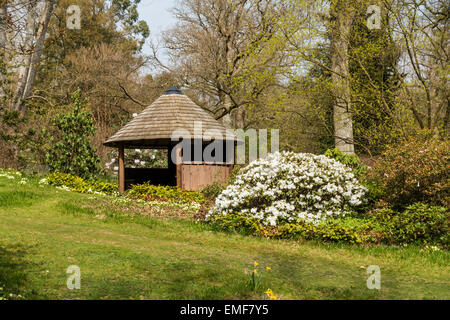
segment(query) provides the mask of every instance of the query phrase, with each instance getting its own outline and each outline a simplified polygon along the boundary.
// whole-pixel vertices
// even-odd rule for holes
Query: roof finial
[[[176,94],[181,94],[181,95],[183,94],[181,90],[180,91],[177,87],[173,86],[171,87],[163,93],[163,95]]]

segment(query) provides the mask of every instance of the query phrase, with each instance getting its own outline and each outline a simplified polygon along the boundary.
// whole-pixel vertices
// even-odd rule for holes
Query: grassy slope
[[[397,248],[375,247],[370,249],[344,245],[328,245],[319,243],[269,240],[216,232],[207,226],[187,220],[133,216],[131,211],[113,207],[109,198],[79,194],[60,190],[50,186],[39,187],[36,183],[21,185],[0,176],[0,285],[10,292],[20,293],[27,298],[84,299],[221,299],[262,298],[264,289],[271,288],[280,299],[450,299],[449,253],[445,252],[422,253],[418,247]],[[255,294],[247,287],[248,273],[252,268],[252,261],[258,261],[263,267],[269,265],[273,270],[264,273],[262,290]],[[366,270],[359,266],[379,265],[381,269],[381,290],[367,290],[366,285]],[[66,286],[66,268],[70,265],[79,265],[82,274],[81,290],[68,290]]]

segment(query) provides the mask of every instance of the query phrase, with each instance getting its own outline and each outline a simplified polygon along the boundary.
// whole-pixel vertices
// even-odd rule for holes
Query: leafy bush
[[[333,242],[361,243],[363,239],[368,239],[364,234],[369,227],[367,222],[363,223],[359,222],[352,225],[344,222],[349,218],[341,219],[332,219],[316,224],[309,223],[302,221],[297,221],[283,224],[279,226],[266,226],[262,224],[260,220],[243,214],[237,214],[233,215],[216,215],[211,218],[211,222],[220,229],[228,231],[237,231],[241,233],[281,239],[296,239],[300,238],[310,240],[317,240]]]
[[[359,211],[364,212],[369,210],[374,207],[374,206],[382,196],[382,190],[379,184],[374,179],[367,176],[368,167],[361,162],[359,158],[356,154],[346,154],[342,153],[339,149],[335,148],[333,149],[329,149],[323,154],[330,158],[334,159],[347,166],[351,168],[353,172],[359,181],[367,190],[365,197],[366,201],[364,205],[360,207]]]
[[[95,192],[107,194],[114,194],[118,192],[118,188],[117,184],[107,182],[97,181],[87,181],[79,177],[70,174],[64,173],[52,173],[46,177],[46,181],[48,184],[62,187],[66,187],[72,191],[83,193],[95,193]]]
[[[184,203],[197,202],[202,203],[205,201],[203,196],[200,192],[195,192],[182,190],[176,187],[166,186],[157,186],[146,183],[147,184],[134,185],[127,191],[127,195],[131,198],[146,200],[160,200],[164,201],[169,200],[175,200],[178,202],[186,202]],[[65,173],[52,173],[44,179],[46,183],[57,186],[66,188],[72,191],[83,193],[89,193],[118,194],[118,188],[117,184],[101,181],[85,180],[80,177]]]
[[[223,191],[225,187],[223,184],[224,183],[215,182],[205,187],[201,190],[201,192],[206,199],[213,200]]]
[[[403,209],[409,205],[416,202],[427,202],[437,205],[450,206],[450,177],[448,168],[448,164],[450,159],[450,143],[447,141],[442,141],[437,138],[420,139],[412,137],[410,141],[403,145],[399,145],[388,148],[382,155],[369,172],[370,177],[379,182],[383,190],[383,198],[392,206],[396,209]]]
[[[316,224],[308,223],[304,221],[289,222],[278,226],[263,225],[260,220],[243,214],[227,215],[216,215],[211,218],[211,222],[220,229],[228,231],[237,231],[241,233],[281,239],[296,239],[317,240],[331,242],[343,242],[356,244],[365,243],[380,243],[395,244],[418,243],[430,243],[448,246],[449,242],[448,230],[449,226],[449,213],[445,208],[430,206],[421,202],[408,207],[404,212],[396,212],[391,209],[385,208],[372,211],[370,218],[356,218],[350,217],[329,219]]]
[[[334,149],[329,149],[323,154],[327,157],[335,160],[351,168],[356,177],[359,178],[363,177],[366,174],[367,170],[367,166],[362,163],[361,162],[359,158],[356,154],[345,154],[335,147]]]
[[[316,223],[330,216],[336,216],[343,215],[344,211],[361,204],[366,189],[359,184],[351,169],[333,159],[328,158],[322,155],[318,156],[310,154],[297,154],[290,152],[277,153],[277,152],[265,158],[254,161],[240,171],[240,173],[235,179],[217,198],[214,207],[208,212],[207,219],[215,215],[241,215],[251,217],[260,220],[262,224],[274,226],[278,224],[300,220]]]
[[[322,223],[315,225],[304,223],[287,224],[280,227],[276,236],[282,238],[300,237],[305,239],[326,241],[333,242],[343,242],[355,244],[363,242],[362,241],[359,228],[343,225],[337,221]]]
[[[102,171],[99,166],[100,160],[95,149],[90,143],[90,137],[94,135],[96,130],[92,116],[89,112],[82,111],[84,107],[80,99],[80,90],[76,90],[72,95],[74,108],[71,113],[61,114],[53,121],[58,130],[59,137],[51,136],[50,141],[57,141],[51,150],[49,150],[46,156],[46,162],[51,172],[62,172],[67,173],[85,178],[91,178]]]
[[[366,212],[372,209],[376,206],[380,204],[380,200],[382,200],[383,196],[383,190],[379,183],[376,181],[366,176],[361,179],[361,183],[367,190],[365,197],[366,201],[364,205],[360,206],[358,209],[359,212]]]
[[[200,192],[186,191],[173,186],[161,186],[151,185],[149,182],[144,184],[136,185],[132,185],[130,189],[127,191],[127,195],[131,197],[140,199],[149,200],[176,200],[182,202],[204,202],[204,197]]]
[[[80,177],[65,173],[60,173],[56,172],[48,175],[46,179],[47,183],[51,185],[58,186],[65,186],[72,189],[77,189],[86,186],[86,182]]]
[[[95,181],[90,183],[90,188],[94,191],[107,194],[113,194],[118,192],[118,185],[114,183],[107,182],[101,181]]]
[[[380,230],[383,234],[386,241],[393,243],[425,242],[432,243],[436,242],[448,245],[448,235],[450,214],[446,208],[437,206],[432,206],[422,203],[417,203],[407,207],[403,212],[396,212],[391,209],[386,208],[377,210],[371,213],[372,218],[381,226]]]

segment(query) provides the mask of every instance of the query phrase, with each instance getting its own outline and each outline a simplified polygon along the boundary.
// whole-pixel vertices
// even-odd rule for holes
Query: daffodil
[[[254,264],[254,267],[256,267],[260,264],[259,263],[255,261],[253,264]]]
[[[270,300],[277,300],[278,298],[276,296],[272,295],[270,296]]]
[[[271,267],[267,266],[266,265],[266,270],[271,270]]]
[[[253,272],[255,274],[257,274],[257,269],[254,269]]]
[[[273,293],[271,289],[268,289],[264,292],[268,295],[272,295]]]

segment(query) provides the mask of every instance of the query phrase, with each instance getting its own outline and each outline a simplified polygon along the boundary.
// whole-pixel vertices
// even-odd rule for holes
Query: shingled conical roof
[[[166,146],[171,142],[172,133],[176,130],[180,131],[183,130],[189,133],[191,139],[202,139],[206,130],[218,130],[222,135],[225,140],[236,140],[235,136],[215,119],[208,112],[197,105],[176,87],[171,87],[160,97],[107,140],[104,145],[113,147],[121,145],[129,148],[147,146],[151,147]],[[194,136],[194,125],[196,121],[201,121],[201,136]]]

